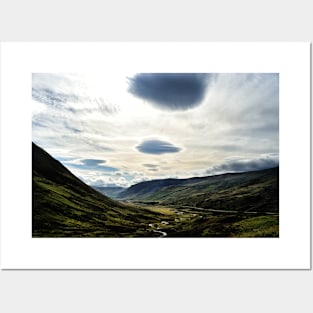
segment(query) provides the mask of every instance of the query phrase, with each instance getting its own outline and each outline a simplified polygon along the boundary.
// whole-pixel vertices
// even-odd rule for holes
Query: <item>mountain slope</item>
[[[174,179],[168,178],[170,179],[164,179],[147,181],[143,182],[133,185],[124,191],[120,193],[119,193],[118,197],[121,199],[143,199],[154,194],[160,190],[161,188],[169,186],[181,185],[187,180],[183,179]]]
[[[48,153],[33,143],[32,148],[33,199],[32,224],[33,237],[74,237],[87,236],[119,237],[146,236],[147,219],[152,221],[157,220],[158,214],[141,209],[135,206],[126,205],[110,199],[90,187],[81,181],[76,177],[59,162],[51,157]]]
[[[202,208],[208,208],[214,210],[232,210],[246,212],[252,211],[263,212],[278,212],[278,179],[279,169],[277,167],[269,169],[251,172],[227,174],[205,177],[199,177],[187,179],[169,179],[144,182],[134,185],[118,195],[118,198],[149,202],[156,202],[163,205],[188,206]]]

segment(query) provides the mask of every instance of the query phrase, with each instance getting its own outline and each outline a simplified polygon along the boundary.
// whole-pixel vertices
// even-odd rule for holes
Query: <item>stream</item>
[[[152,229],[153,232],[159,233],[163,236],[160,237],[166,237],[167,235],[167,233],[158,229]],[[149,224],[148,226],[150,227],[154,227],[153,224]]]

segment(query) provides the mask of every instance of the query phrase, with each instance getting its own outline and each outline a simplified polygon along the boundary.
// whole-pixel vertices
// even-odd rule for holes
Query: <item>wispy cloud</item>
[[[59,108],[61,107],[68,102],[77,103],[80,99],[77,95],[73,94],[69,94],[58,92],[56,92],[48,88],[32,88],[32,96],[33,100],[35,100],[39,102]]]
[[[70,112],[74,114],[90,114],[95,112],[106,115],[116,114],[119,110],[119,106],[108,101],[97,95],[88,94],[85,84],[80,84],[80,88],[76,87],[77,82],[64,77],[62,75],[43,73],[33,73],[32,77],[33,81],[32,88],[32,96],[33,100],[54,108],[57,109]]]
[[[74,114],[90,114],[96,112],[106,115],[111,114],[116,114],[119,110],[118,106],[111,103],[106,103],[103,98],[80,96],[73,94],[69,94],[57,92],[47,88],[39,89],[32,88],[32,96],[33,100],[37,101],[46,105],[51,106],[57,109],[65,110]]]

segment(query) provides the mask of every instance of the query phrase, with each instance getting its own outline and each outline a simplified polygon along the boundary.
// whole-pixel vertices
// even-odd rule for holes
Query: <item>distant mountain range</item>
[[[92,188],[105,195],[113,199],[118,198],[118,195],[125,190],[126,190],[126,188],[120,187],[107,187],[91,186]]]

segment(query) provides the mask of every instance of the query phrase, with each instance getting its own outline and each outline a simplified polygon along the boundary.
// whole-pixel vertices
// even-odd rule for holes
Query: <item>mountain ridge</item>
[[[128,199],[132,200],[137,199],[148,199],[155,200],[158,193],[163,190],[164,191],[172,192],[176,189],[180,187],[192,188],[192,187],[203,190],[211,185],[216,184],[220,184],[224,181],[228,180],[228,185],[233,186],[237,186],[241,184],[246,184],[246,182],[241,182],[242,179],[249,179],[250,182],[264,178],[266,178],[271,175],[274,176],[278,176],[279,168],[278,166],[272,168],[254,171],[235,173],[227,173],[209,176],[199,177],[195,177],[180,179],[175,179],[171,178],[165,179],[158,179],[149,181],[141,182],[137,184],[131,186],[124,191],[118,194],[117,197],[119,199]]]

